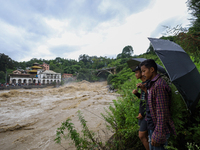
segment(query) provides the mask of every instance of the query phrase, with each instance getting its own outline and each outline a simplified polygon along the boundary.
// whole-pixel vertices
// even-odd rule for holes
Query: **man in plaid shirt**
[[[143,91],[144,90],[147,94],[148,98],[147,100],[146,117],[148,128],[149,138],[149,142],[150,150],[165,150],[164,145],[167,145],[167,139],[169,138],[170,134],[171,133],[176,134],[174,124],[171,118],[170,109],[170,100],[171,90],[165,80],[164,81],[158,73],[157,75],[157,65],[153,59],[149,59],[144,61],[140,64],[140,65],[142,73],[143,76],[149,81],[147,85],[139,85]]]

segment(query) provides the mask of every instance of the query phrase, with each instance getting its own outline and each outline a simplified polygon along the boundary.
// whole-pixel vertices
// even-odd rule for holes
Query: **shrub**
[[[122,85],[131,78],[134,74],[130,68],[126,67],[121,70],[123,71],[121,71],[117,74],[112,76],[112,80],[111,78],[110,82],[114,87],[115,89],[119,89],[121,86]]]
[[[108,123],[108,129],[113,130],[114,133],[111,139],[103,147],[100,143],[102,142],[95,142],[91,143],[91,137],[89,142],[85,141],[84,143],[89,143],[94,147],[94,145],[100,148],[105,149],[138,149],[136,150],[144,149],[142,143],[138,137],[138,128],[139,130],[138,121],[135,117],[138,115],[139,105],[139,100],[133,93],[132,95],[132,90],[136,88],[137,83],[142,82],[135,78],[134,73],[129,68],[125,67],[116,75],[109,75],[108,80],[114,87],[119,89],[118,91],[121,96],[117,100],[113,100],[114,105],[110,105],[108,109],[105,109],[105,114],[101,114]],[[199,149],[200,141],[199,139],[200,135],[200,101],[196,107],[196,111],[192,114],[188,111],[185,103],[182,97],[173,84],[169,82],[169,79],[166,79],[172,90],[171,108],[171,112],[177,134],[177,136],[171,135],[168,141],[169,144],[168,149],[172,149],[175,150],[179,149],[184,150],[190,149],[192,150]],[[200,62],[194,62],[198,70],[200,71]],[[87,132],[90,130],[82,128]]]
[[[80,111],[78,111],[79,120],[81,123],[83,129],[82,131],[83,135],[81,136],[75,129],[74,124],[70,122],[71,120],[72,119],[67,119],[66,121],[62,123],[61,127],[57,128],[56,135],[56,139],[53,140],[60,144],[61,142],[62,136],[67,139],[68,138],[70,138],[73,142],[78,150],[87,149],[85,150],[92,149],[96,149],[94,148],[101,149],[99,148],[104,149],[104,146],[103,148],[102,144],[98,138],[95,138],[95,134],[87,128],[86,122]],[[64,132],[66,128],[68,130],[68,134],[66,135]]]
[[[139,104],[140,100],[133,94],[132,95],[132,91],[135,87],[136,89],[136,84],[139,82],[134,75],[133,77],[132,75],[131,79],[126,81],[123,85],[119,86],[120,87],[120,91],[118,92],[122,95],[117,100],[113,100],[114,104],[115,105],[110,105],[108,109],[105,109],[106,114],[102,114],[102,115],[109,125],[107,126],[114,131],[113,140],[114,144],[116,145],[118,149],[130,149],[128,148],[134,149],[141,150],[139,149],[144,149],[144,147],[141,142],[138,136],[138,129],[139,129],[137,116],[139,112]]]

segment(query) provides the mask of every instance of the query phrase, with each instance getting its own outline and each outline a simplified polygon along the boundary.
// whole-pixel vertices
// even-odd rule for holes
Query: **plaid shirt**
[[[170,102],[171,90],[167,83],[164,81],[158,73],[149,83],[148,90],[148,101],[150,113],[155,127],[152,137],[156,142],[157,143],[165,143],[166,141],[166,135],[170,133],[174,133],[176,135],[174,124],[171,118],[170,111]]]

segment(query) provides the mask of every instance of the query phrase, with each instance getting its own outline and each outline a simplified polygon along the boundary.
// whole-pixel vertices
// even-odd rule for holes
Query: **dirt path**
[[[62,146],[54,142],[55,137],[56,133],[56,129],[61,126],[61,122],[65,121],[67,118],[71,118],[76,128],[80,132],[81,130],[81,126],[78,120],[77,111],[79,110],[82,112],[87,124],[91,130],[96,131],[103,129],[104,130],[106,129],[105,125],[105,121],[100,118],[95,115],[97,115],[101,117],[101,113],[104,113],[104,108],[109,106],[113,99],[116,99],[117,94],[109,93],[106,87],[106,82],[102,82],[90,83],[86,81],[82,81],[84,82],[75,83],[67,85],[63,87],[57,88],[36,89],[28,90],[20,90],[0,91],[0,149],[3,150],[65,150],[63,149],[72,150],[76,148],[72,145],[69,145],[69,141],[65,140],[62,140]],[[111,135],[111,133],[101,134],[101,135],[104,140],[108,139]]]

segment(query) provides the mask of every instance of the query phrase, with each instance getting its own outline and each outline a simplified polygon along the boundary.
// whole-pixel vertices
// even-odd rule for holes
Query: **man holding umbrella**
[[[150,80],[150,82],[148,82],[147,89],[144,83],[139,85],[143,91],[147,94],[146,118],[148,128],[150,143],[149,142],[150,150],[165,150],[164,146],[167,145],[167,139],[169,138],[170,134],[171,133],[172,133],[176,134],[174,124],[171,118],[170,109],[170,102],[171,90],[170,88],[157,72],[157,66],[154,60],[150,59],[143,61],[140,65],[142,73],[146,80]]]

